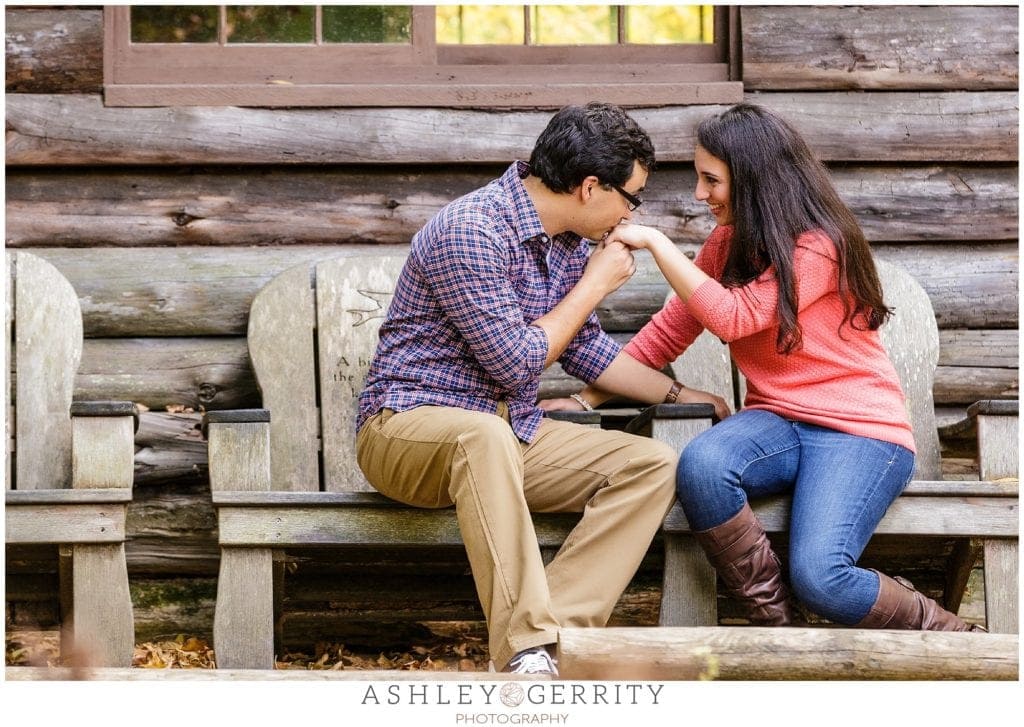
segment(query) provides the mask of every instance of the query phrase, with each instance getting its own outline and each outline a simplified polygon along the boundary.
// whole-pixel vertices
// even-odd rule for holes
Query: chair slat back
[[[334,492],[374,491],[359,469],[356,459],[354,426],[358,410],[358,401],[378,340],[378,331],[393,296],[397,280],[406,257],[390,255],[373,257],[344,257],[318,263],[316,274],[321,410],[323,445],[324,490]]]
[[[705,330],[697,338],[670,366],[674,377],[688,387],[716,394],[724,398],[732,408],[742,403],[742,398],[738,402],[734,390],[734,374],[728,346],[711,333]],[[674,295],[670,293],[666,301]]]
[[[287,491],[316,491],[320,489],[319,460],[319,430],[316,394],[316,377],[314,347],[316,330],[315,292],[312,286],[312,268],[308,263],[285,270],[262,288],[251,304],[248,331],[249,352],[264,407],[270,411],[271,477],[272,489]]]
[[[47,261],[25,252],[6,253],[12,277],[13,311],[9,312],[8,327],[13,317],[14,384],[11,399],[15,406],[13,443],[15,452],[13,487],[19,490],[57,489],[71,487],[71,421],[70,412],[75,376],[81,357],[83,332],[81,311],[77,294],[65,277]]]
[[[876,265],[882,285],[885,303],[895,310],[893,317],[880,329],[882,341],[894,365],[907,400],[907,409],[913,429],[917,453],[914,479],[941,480],[941,456],[933,396],[934,379],[939,355],[939,340],[938,329],[930,299],[919,283],[902,267],[876,258]]]

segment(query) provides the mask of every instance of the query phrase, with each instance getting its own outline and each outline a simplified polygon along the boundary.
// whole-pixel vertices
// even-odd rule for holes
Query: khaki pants
[[[357,460],[370,483],[384,495],[409,505],[440,509],[453,504],[488,627],[491,658],[499,670],[522,649],[556,642],[560,626],[603,626],[639,565],[674,498],[674,482],[677,453],[661,442],[620,432],[599,430],[545,418],[532,445],[520,442],[507,422],[507,408],[500,404],[500,416],[447,407],[424,406],[398,413],[386,409],[364,422],[357,439]],[[583,516],[548,566],[544,567],[529,512],[583,512]]]

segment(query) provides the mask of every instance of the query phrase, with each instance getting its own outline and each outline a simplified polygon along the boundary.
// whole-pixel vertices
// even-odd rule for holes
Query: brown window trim
[[[575,46],[439,46],[434,43],[434,6],[413,6],[412,44],[215,44],[131,43],[129,5],[104,7],[104,63],[105,103],[109,106],[438,106],[462,108],[511,107],[551,108],[598,99],[629,106],[732,103],[742,100],[742,86],[736,74],[738,8],[730,7],[715,13],[715,44]]]

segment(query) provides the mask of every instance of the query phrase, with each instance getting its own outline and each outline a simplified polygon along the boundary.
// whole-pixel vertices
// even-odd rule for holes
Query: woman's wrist
[[[569,395],[569,397],[578,403],[583,409],[583,411],[593,411],[594,407],[582,396],[582,393],[574,393]]]

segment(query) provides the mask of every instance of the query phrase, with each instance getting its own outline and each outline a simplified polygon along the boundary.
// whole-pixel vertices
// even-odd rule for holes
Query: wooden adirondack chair
[[[275,587],[284,577],[283,568],[275,567],[274,550],[289,547],[357,545],[399,547],[458,546],[462,543],[453,509],[429,510],[405,507],[377,493],[366,481],[356,463],[354,426],[357,402],[377,341],[377,334],[405,257],[374,257],[346,257],[287,270],[264,287],[252,302],[248,332],[249,351],[264,405],[262,410],[210,412],[206,417],[212,496],[218,513],[221,559],[214,627],[214,643],[218,668],[272,668],[274,663]],[[535,528],[541,546],[559,546],[578,519],[578,515],[536,515]],[[600,417],[592,413],[575,420],[595,425]]]
[[[918,451],[914,479],[889,510],[876,532],[881,535],[952,537],[960,538],[948,560],[944,599],[947,609],[958,610],[971,570],[982,553],[984,559],[986,622],[990,632],[1018,633],[1017,571],[1018,523],[1017,402],[979,402],[968,410],[978,434],[981,481],[941,481],[941,462],[932,391],[939,346],[938,330],[929,298],[919,284],[901,267],[877,260],[887,303],[895,308],[896,316],[882,328],[882,341],[895,365],[905,393]],[[705,626],[718,624],[715,573],[692,538],[682,509],[676,504],[665,521],[666,552],[665,577],[660,623],[665,626]],[[676,378],[741,403],[746,390],[741,375],[733,382],[727,347],[706,331],[671,367]],[[681,451],[692,437],[712,425],[707,408],[660,405],[652,408],[630,426],[635,431],[644,431],[669,443]],[[787,531],[790,497],[765,498],[752,504],[769,534]]]
[[[135,406],[129,402],[72,402],[74,378],[82,350],[82,319],[77,295],[66,279],[50,263],[30,254],[19,252],[6,254],[9,283],[6,311],[10,407],[7,418],[8,437],[5,504],[6,538],[7,545],[58,544],[62,623],[61,653],[78,665],[130,667],[134,645],[134,629],[124,546],[126,510],[132,496]]]

